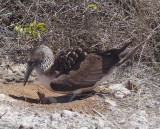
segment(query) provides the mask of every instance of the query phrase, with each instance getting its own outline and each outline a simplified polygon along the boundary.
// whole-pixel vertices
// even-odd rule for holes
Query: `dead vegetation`
[[[147,39],[147,41],[140,54],[135,56],[135,60],[140,60],[144,63],[151,66],[156,67],[159,65],[160,41],[160,16],[159,18],[160,12],[159,8],[160,6],[160,2],[157,0],[112,0],[102,1],[96,0],[92,1],[70,0],[60,0],[62,1],[54,0],[55,1],[49,0],[16,0],[18,1],[10,0],[2,0],[0,7],[0,34],[1,32],[0,50],[2,53],[1,59],[4,55],[8,55],[11,60],[18,61],[24,61],[24,57],[26,54],[29,48],[42,44],[48,45],[52,47],[55,53],[60,49],[63,49],[71,46],[75,46],[79,45],[84,44],[95,49],[116,47],[123,44],[129,40],[133,40],[133,45],[143,42]],[[33,22],[35,20],[45,23],[46,27],[49,31],[48,33],[44,35],[41,41],[33,39],[26,41],[20,38],[16,40],[13,40],[13,28],[16,23],[24,25],[24,24]],[[98,8],[89,8],[89,4],[95,4]],[[16,59],[14,55],[18,55]]]

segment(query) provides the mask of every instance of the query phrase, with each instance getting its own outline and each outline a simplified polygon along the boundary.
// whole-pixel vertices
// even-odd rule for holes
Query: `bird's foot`
[[[76,97],[78,95],[74,94],[71,94],[68,98],[68,102],[69,102],[73,101]]]
[[[52,97],[45,97],[45,94],[43,93],[37,92],[37,93],[39,97],[39,102],[42,104],[49,104],[58,103],[56,98]]]

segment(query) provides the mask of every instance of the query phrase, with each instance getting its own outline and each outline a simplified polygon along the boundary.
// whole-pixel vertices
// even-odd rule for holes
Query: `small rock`
[[[131,94],[131,92],[126,88],[125,87],[123,84],[112,84],[114,85],[110,85],[109,88],[114,94],[117,98],[124,98],[126,96]]]
[[[58,113],[54,113],[53,115],[52,113],[51,119],[52,121],[61,119],[61,115]]]
[[[11,102],[16,102],[16,100],[9,97],[4,94],[0,94],[0,102],[6,101]]]
[[[24,129],[25,128],[22,124],[21,126],[20,124],[19,129]]]
[[[98,121],[98,124],[99,128],[103,128],[105,124],[104,120],[100,119],[96,120]]]
[[[125,96],[125,94],[119,91],[118,90],[115,94],[114,92],[115,97],[120,98],[124,98]]]
[[[82,129],[88,129],[88,127],[81,127],[83,128],[79,128]]]
[[[147,120],[148,116],[145,110],[140,110],[139,113],[140,116],[136,119],[140,122],[145,123],[145,122],[148,123],[148,118]]]
[[[138,91],[139,88],[137,83],[130,80],[128,81],[124,84],[125,86],[125,88],[129,89],[127,90]]]
[[[102,129],[112,129],[109,127],[105,127]]]
[[[17,77],[15,80],[16,83],[24,82],[24,78],[22,77]]]
[[[64,110],[61,115],[62,116],[73,116],[74,114],[74,113],[68,110]]]
[[[15,79],[13,77],[9,77],[7,78],[3,78],[5,79],[4,83],[11,82],[13,82]]]
[[[106,103],[110,104],[110,105],[115,107],[116,106],[117,106],[116,102],[111,100],[108,98],[106,98],[105,101]]]
[[[26,70],[26,66],[23,64],[17,64],[11,67],[11,68],[14,74],[15,73],[23,73],[24,70]]]
[[[0,83],[3,82],[3,79],[0,79]]]
[[[3,71],[3,76],[5,76],[3,77],[8,76],[6,77],[11,76],[13,75],[13,72],[11,70],[7,69]]]

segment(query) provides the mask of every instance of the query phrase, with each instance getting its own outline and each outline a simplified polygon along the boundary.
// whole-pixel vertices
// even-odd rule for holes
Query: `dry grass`
[[[160,8],[160,2],[157,0],[108,0],[107,1],[99,0],[84,1],[80,0],[60,0],[62,1],[54,0],[16,0],[18,1],[10,0],[2,0],[0,7],[0,39],[0,51],[2,51],[2,55],[8,55],[11,60],[18,61],[24,61],[26,54],[31,47],[36,46],[40,44],[45,44],[51,46],[56,53],[60,49],[69,48],[67,47],[74,46],[84,44],[95,49],[103,48],[108,48],[117,47],[122,45],[130,40],[133,40],[133,46],[142,42],[146,41],[146,43],[141,51],[135,56],[134,60],[138,60],[154,68],[158,68],[160,60],[159,56],[160,56],[160,13],[159,6]],[[46,23],[46,28],[50,31],[44,35],[41,41],[33,39],[28,41],[25,41],[20,38],[17,40],[13,40],[13,27],[15,23],[24,24],[29,23],[35,20]],[[94,3],[99,7],[95,10],[88,7],[88,5]]]

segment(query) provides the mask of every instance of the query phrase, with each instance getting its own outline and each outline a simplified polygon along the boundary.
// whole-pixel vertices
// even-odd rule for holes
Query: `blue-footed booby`
[[[25,86],[27,82],[30,75],[34,68],[36,70],[36,74],[43,87],[44,87],[52,91],[61,93],[66,94],[70,94],[71,96],[68,101],[72,101],[76,96],[78,94],[89,91],[101,84],[104,80],[105,81],[115,68],[119,66],[125,62],[141,47],[143,43],[142,43],[130,50],[126,52],[125,53],[125,49],[131,44],[131,42],[121,47],[123,48],[117,48],[106,50],[93,51],[85,48],[80,48],[80,47],[68,49],[64,51],[62,51],[58,54],[55,57],[52,51],[49,47],[42,45],[33,49],[30,53],[28,57],[27,68],[24,81]]]

